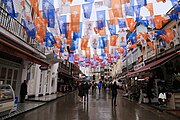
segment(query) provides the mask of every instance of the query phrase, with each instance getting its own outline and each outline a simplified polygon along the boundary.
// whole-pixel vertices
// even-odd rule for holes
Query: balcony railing
[[[17,20],[11,17],[7,11],[3,8],[0,5],[0,27],[1,27],[7,30],[7,31],[15,36],[20,40],[28,44],[34,48],[35,49],[44,54],[45,52],[45,47],[42,47],[36,40],[30,39],[27,35],[25,30],[22,24]]]

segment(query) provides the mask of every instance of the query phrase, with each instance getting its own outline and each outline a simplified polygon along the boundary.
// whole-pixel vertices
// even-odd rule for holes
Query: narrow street
[[[66,96],[62,97],[39,108],[21,115],[20,115],[10,119],[12,120],[179,120],[176,118],[166,113],[162,112],[160,112],[146,105],[138,105],[137,103],[133,102],[121,97],[120,93],[118,94],[117,107],[112,107],[111,102],[111,97],[108,90],[106,91],[101,91],[101,94],[97,93],[93,95],[90,92],[88,105],[86,104],[80,103],[78,100],[77,92],[70,93]]]

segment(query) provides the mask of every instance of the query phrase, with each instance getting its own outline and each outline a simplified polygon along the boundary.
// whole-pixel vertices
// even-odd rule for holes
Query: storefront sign
[[[140,63],[134,66],[134,71],[138,70],[139,69],[144,66],[145,66],[145,63],[143,62]]]
[[[42,66],[40,66],[39,69],[42,70],[48,70],[48,67]]]

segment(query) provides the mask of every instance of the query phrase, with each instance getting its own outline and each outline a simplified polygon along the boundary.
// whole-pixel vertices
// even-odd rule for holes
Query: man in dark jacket
[[[115,105],[113,106],[117,106],[116,102],[117,94],[117,89],[119,89],[119,87],[116,83],[116,80],[113,85],[112,83],[111,89],[112,91],[112,106]]]
[[[90,86],[89,86],[88,82],[84,82],[83,86],[84,96],[84,102],[86,99],[88,104],[88,94]]]
[[[21,84],[20,95],[20,102],[23,103],[24,103],[25,97],[27,94],[27,80],[23,80],[25,81]]]

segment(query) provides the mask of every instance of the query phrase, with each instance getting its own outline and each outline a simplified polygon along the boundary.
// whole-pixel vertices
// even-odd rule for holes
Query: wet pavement
[[[89,95],[89,99],[88,104],[84,104],[79,102],[78,99],[77,92],[75,92],[71,93],[52,102],[50,102],[43,106],[39,108],[24,114],[18,116],[10,119],[13,120],[177,120],[179,119],[175,117],[163,112],[158,112],[157,110],[153,109],[152,108],[145,105],[138,105],[137,103],[129,101],[126,99],[122,98],[120,94],[118,95],[117,106],[118,107],[112,107],[111,101],[111,97],[108,91],[103,91],[99,94]]]

